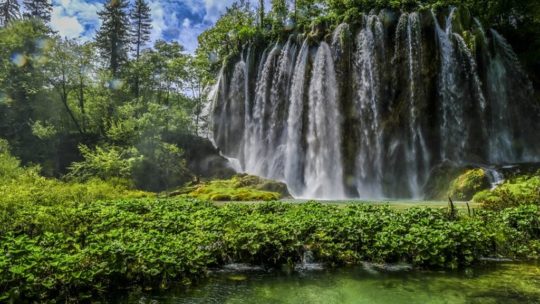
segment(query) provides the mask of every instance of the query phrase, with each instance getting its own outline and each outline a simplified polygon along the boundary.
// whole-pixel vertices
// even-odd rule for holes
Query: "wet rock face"
[[[354,25],[341,24],[330,34],[325,34],[326,28],[315,28],[302,43],[296,35],[281,43],[270,43],[266,51],[250,45],[238,58],[224,65],[214,98],[213,135],[216,143],[225,156],[237,159],[244,172],[286,182],[294,197],[333,199],[352,197],[372,199],[393,198],[427,198],[440,196],[439,189],[442,178],[433,180],[432,173],[452,162],[461,169],[474,164],[478,167],[490,167],[513,163],[540,162],[539,112],[534,107],[531,84],[522,70],[510,45],[494,30],[484,29],[480,23],[466,11],[451,9],[438,15],[429,11],[402,13],[385,10],[364,15]],[[463,171],[452,171],[447,180],[446,187]]]
[[[219,150],[213,146],[211,142],[208,139],[192,136],[184,138],[178,139],[178,145],[183,148],[185,157],[188,161],[187,166],[193,175],[199,178],[229,178],[235,175],[236,173],[231,167],[227,159],[220,155]]]

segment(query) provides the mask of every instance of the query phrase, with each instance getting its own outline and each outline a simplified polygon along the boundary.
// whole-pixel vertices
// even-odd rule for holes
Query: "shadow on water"
[[[490,263],[486,265],[459,271],[430,271],[412,270],[406,266],[383,266],[366,263],[362,266],[331,269],[287,272],[283,271],[266,272],[260,269],[241,267],[241,271],[233,268],[212,272],[208,278],[199,284],[191,287],[174,287],[167,290],[147,292],[141,291],[133,291],[128,294],[117,295],[111,300],[115,303],[209,303],[288,303],[293,304],[310,303],[339,304],[356,303],[360,304],[435,303],[467,304],[486,303],[540,303],[540,263]]]

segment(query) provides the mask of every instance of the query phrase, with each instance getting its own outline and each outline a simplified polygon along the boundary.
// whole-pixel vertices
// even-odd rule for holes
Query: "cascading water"
[[[324,41],[318,48],[314,61],[313,74],[309,89],[309,117],[306,137],[307,141],[307,146],[304,175],[306,186],[303,196],[313,198],[325,198],[338,199],[345,198],[343,183],[343,174],[341,148],[341,118],[339,106],[337,100],[338,95],[335,71],[330,47]]]
[[[290,95],[290,104],[287,122],[287,137],[285,155],[284,179],[287,183],[291,194],[297,196],[302,195],[302,192],[305,187],[303,169],[304,171],[304,161],[302,137],[303,131],[305,127],[303,123],[306,77],[309,52],[309,45],[305,40],[300,51],[296,65],[294,69],[294,73]]]
[[[382,22],[377,15],[372,14],[365,17],[364,26],[360,31],[357,38],[357,51],[355,57],[355,68],[354,79],[358,87],[355,98],[356,117],[359,122],[360,135],[358,153],[356,159],[356,187],[360,197],[382,197],[383,155],[382,147],[381,110],[381,63],[384,56],[384,34]]]
[[[360,27],[338,26],[327,42],[309,38],[302,41],[295,33],[284,43],[278,43],[261,52],[257,46],[249,46],[234,64],[225,64],[215,88],[212,120],[213,140],[225,156],[237,159],[242,171],[286,182],[295,197],[333,199],[349,197],[374,198],[421,198],[430,171],[443,162],[450,161],[456,165],[480,164],[487,169],[503,164],[538,160],[540,136],[532,126],[539,115],[531,107],[531,87],[508,43],[496,31],[485,31],[477,20],[471,20],[465,24],[459,10],[451,9],[448,15],[441,18],[434,13],[404,13],[398,18],[389,11],[364,15]],[[493,183],[500,181],[494,174]]]
[[[440,112],[441,110],[440,131],[441,144],[440,151],[442,160],[450,160],[457,161],[463,159],[463,154],[467,144],[468,136],[464,120],[464,110],[462,101],[465,97],[462,89],[459,84],[459,63],[456,57],[453,40],[453,35],[452,22],[456,9],[452,8],[450,13],[446,19],[444,29],[440,26],[436,16],[433,14],[439,44],[440,60],[441,64],[439,76]]]
[[[405,119],[407,123],[407,128],[400,136],[404,146],[403,151],[406,162],[405,175],[408,185],[407,192],[414,198],[420,198],[422,195],[422,187],[428,174],[430,159],[429,152],[425,138],[425,131],[419,116],[419,112],[425,105],[425,90],[422,84],[422,69],[423,65],[422,38],[420,16],[415,12],[410,14],[402,14],[396,28],[396,44],[394,58],[394,64],[398,64],[399,60],[403,61],[404,69],[406,73],[406,83],[408,83],[405,97],[407,101],[408,110],[405,114]],[[405,57],[400,60],[400,56]]]
[[[515,145],[526,145],[526,138],[516,136],[523,128],[531,128],[525,122],[528,116],[523,112],[523,108],[515,107],[521,102],[528,102],[533,89],[531,84],[524,72],[522,70],[518,59],[511,47],[503,37],[494,30],[491,30],[491,34],[494,52],[489,63],[488,70],[488,93],[492,100],[491,104],[491,109],[489,145],[490,150],[489,157],[490,162],[495,163],[511,163],[518,157],[530,162],[537,161],[540,155],[536,154],[528,154],[527,151],[522,151],[520,157]],[[520,116],[520,119],[513,119]]]
[[[247,128],[244,141],[245,171],[262,176],[268,176],[269,166],[268,162],[260,161],[262,159],[267,159],[271,154],[275,147],[270,147],[268,134],[270,111],[270,97],[272,82],[272,77],[275,72],[277,61],[281,52],[281,47],[276,44],[270,52],[267,57],[258,78],[253,109],[249,124]]]

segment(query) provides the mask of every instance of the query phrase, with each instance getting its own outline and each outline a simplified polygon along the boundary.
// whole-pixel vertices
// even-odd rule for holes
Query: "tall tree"
[[[36,18],[41,20],[46,23],[51,21],[52,3],[48,0],[24,0],[24,4],[26,9],[24,16],[28,18]]]
[[[143,0],[135,0],[135,5],[132,10],[130,15],[131,19],[132,26],[131,30],[132,40],[132,51],[134,51],[136,60],[137,62],[139,60],[141,48],[150,40],[151,24],[150,8],[147,3]],[[138,73],[135,76],[134,92],[137,99],[139,96],[139,78]]]
[[[74,125],[80,134],[84,134],[83,128],[81,127],[81,123],[73,110],[69,100],[69,96],[72,91],[76,89],[77,85],[77,50],[78,46],[76,42],[71,40],[62,40],[58,39],[48,51],[48,64],[45,69],[47,79],[52,88],[56,91],[61,102]]]
[[[264,17],[265,13],[264,2],[266,0],[259,0],[258,15],[259,13],[259,24],[260,28],[263,28],[264,26]]]
[[[18,2],[18,0],[0,0],[0,25],[6,25],[11,21],[19,18],[20,14],[20,6]]]
[[[135,0],[135,4],[133,9],[130,14],[132,26],[132,41],[133,49],[132,49],[135,53],[135,57],[138,61],[140,55],[140,51],[144,44],[150,40],[150,34],[152,27],[151,23],[150,8],[145,0]]]
[[[114,76],[117,76],[122,65],[128,60],[129,36],[129,19],[126,10],[129,3],[125,0],[110,0],[98,14],[102,22],[102,24],[96,36],[96,42],[101,52],[102,57],[109,62],[109,68]]]

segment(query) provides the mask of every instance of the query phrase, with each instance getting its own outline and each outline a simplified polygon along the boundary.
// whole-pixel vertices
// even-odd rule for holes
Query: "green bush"
[[[94,150],[84,145],[80,145],[79,148],[84,160],[79,162],[72,163],[68,177],[83,181],[97,177],[106,180],[112,178],[122,178],[127,179],[131,178],[133,169],[136,164],[142,161],[142,157],[135,148],[128,149],[124,149],[112,146],[110,147],[104,147],[96,146]]]

